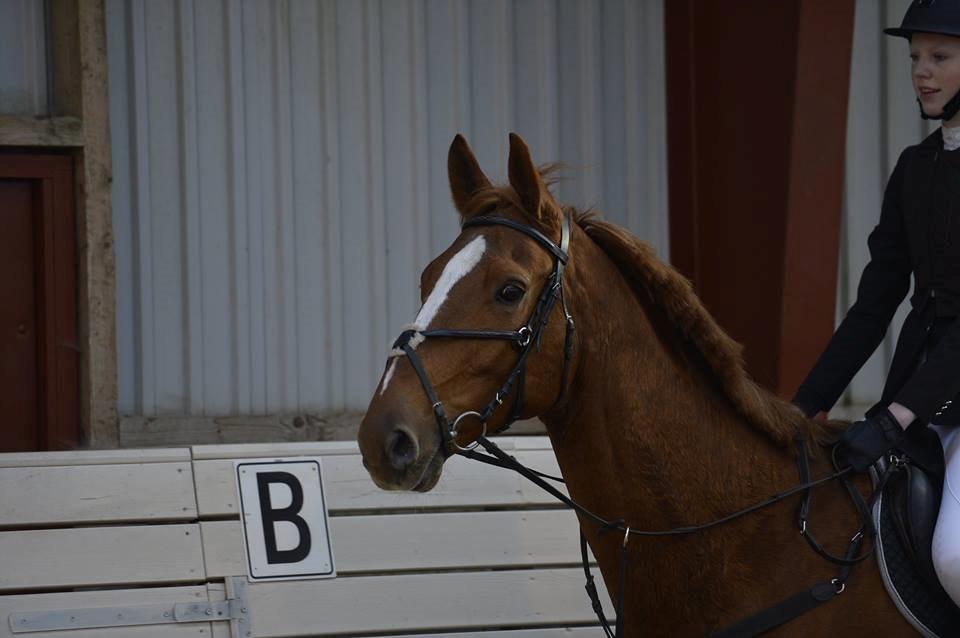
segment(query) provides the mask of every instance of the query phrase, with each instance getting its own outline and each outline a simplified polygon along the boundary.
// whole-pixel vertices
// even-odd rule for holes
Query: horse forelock
[[[826,430],[818,423],[804,417],[795,407],[764,389],[749,377],[745,369],[741,345],[731,338],[708,312],[694,291],[691,282],[657,257],[653,247],[611,223],[597,219],[591,212],[574,214],[576,222],[615,264],[636,294],[649,296],[671,326],[676,330],[681,341],[699,355],[706,373],[716,381],[737,412],[749,423],[769,436],[780,445],[791,445],[797,432],[804,432],[811,446],[822,444],[828,437]]]

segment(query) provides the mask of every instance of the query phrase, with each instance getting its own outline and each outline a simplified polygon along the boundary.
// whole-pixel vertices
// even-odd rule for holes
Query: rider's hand
[[[853,423],[845,430],[837,444],[840,467],[849,465],[859,472],[867,469],[885,453],[899,443],[904,435],[904,430],[896,418],[886,407],[870,417]]]

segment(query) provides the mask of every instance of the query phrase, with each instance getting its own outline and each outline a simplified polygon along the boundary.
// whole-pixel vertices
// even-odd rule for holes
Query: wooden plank
[[[51,452],[8,453],[0,455],[0,467],[40,467],[84,465],[161,463],[187,461],[191,460],[189,448],[166,448],[168,449],[90,450]]]
[[[310,413],[311,412],[258,416],[191,416],[187,415],[147,417],[143,416],[122,416],[119,424],[120,446],[124,448],[195,445],[203,448],[215,446],[229,447],[238,444],[256,444],[284,442],[300,445],[334,441],[355,445],[358,427],[364,415],[360,412]],[[511,435],[541,435],[546,431],[543,423],[536,418],[515,422],[509,430]],[[516,439],[521,441],[527,438],[543,440],[543,436],[521,436]]]
[[[80,360],[80,415],[90,447],[113,448],[118,443],[117,420],[118,389],[117,384],[117,324],[115,238],[113,232],[112,191],[112,164],[105,10],[104,0],[85,0],[77,5],[78,55],[80,74],[80,116],[83,122],[83,151],[78,170],[82,171],[82,200],[77,228],[78,244],[80,348],[84,355]]]
[[[358,455],[329,455],[323,459],[324,484],[330,510],[334,512],[373,510],[401,510],[415,508],[534,506],[552,505],[558,501],[526,479],[512,471],[483,464],[457,456],[447,460],[440,483],[429,493],[393,492],[381,490],[371,480]],[[194,462],[198,506],[202,517],[237,515],[233,460],[210,460]],[[517,452],[515,457],[530,467],[551,474],[560,474],[552,451],[534,450]]]
[[[179,525],[104,527],[0,532],[0,590],[26,590],[36,588],[59,588],[100,585],[156,584],[182,582],[198,582],[205,579],[199,525]]]
[[[501,441],[508,440],[512,441],[514,449],[521,450],[552,450],[552,444],[548,436],[518,436],[507,439],[498,437],[492,439],[502,448]],[[546,427],[538,420],[529,420],[532,428],[537,426],[532,422],[541,423],[540,428]]]
[[[15,595],[0,596],[0,638],[84,638],[182,638],[195,637],[208,638],[211,634],[211,623],[170,624],[135,627],[101,628],[94,629],[13,634],[7,621],[10,613],[49,610],[148,605],[166,603],[187,603],[207,600],[207,588],[203,586],[185,587],[158,587],[134,589]]]
[[[0,467],[0,528],[73,523],[167,520],[171,521],[196,519],[197,513],[191,463],[187,462],[172,463],[121,464],[36,467]]]
[[[355,440],[347,441],[313,441],[305,443],[261,443],[206,445],[196,445],[192,447],[192,456],[194,460],[234,459],[241,458],[301,456],[336,454],[359,454],[359,446]],[[544,436],[498,437],[496,441],[498,446],[505,450],[552,450],[552,446],[548,437]]]
[[[226,600],[228,598],[226,590],[225,582],[216,582],[208,583],[207,588],[208,600],[213,602]],[[230,623],[213,623],[211,638],[247,638],[245,635],[237,636],[232,635]]]
[[[140,447],[277,442],[355,441],[357,429],[364,413],[357,412],[311,413],[311,412],[257,416],[253,415],[227,416],[125,416],[120,418],[120,443],[122,447]]]
[[[80,68],[77,0],[64,0],[50,7],[48,15],[50,32],[49,63],[52,82],[51,88],[58,113],[80,116],[81,112],[80,97],[80,87],[81,75]]]
[[[78,147],[83,145],[83,129],[81,119],[74,117],[37,118],[26,116],[0,115],[0,145],[21,146]]]
[[[602,635],[602,630],[597,626],[585,626],[583,627],[510,630],[502,630],[492,633],[487,631],[473,632],[459,632],[453,633],[447,632],[443,633],[444,638],[597,638]],[[422,634],[406,634],[398,636],[391,636],[391,638],[427,638]]]
[[[82,348],[64,348],[57,345],[78,343],[80,316],[78,312],[77,226],[79,222],[75,198],[81,192],[74,173],[75,158],[61,157],[57,163],[63,176],[44,181],[44,189],[52,198],[43,202],[44,218],[41,231],[44,237],[42,242],[44,293],[43,310],[45,326],[41,340],[41,352],[45,352],[41,369],[43,378],[46,440],[41,449],[72,450],[77,448],[81,440],[81,423],[77,408],[81,402],[79,373]]]
[[[321,456],[343,454],[359,454],[359,449],[355,441],[313,441],[309,442],[285,442],[234,444],[196,445],[191,448],[193,460],[227,460],[249,458],[282,458],[294,456]]]
[[[539,566],[580,565],[577,517],[571,510],[526,510],[506,512],[441,513],[335,517],[330,520],[332,545],[338,574],[365,572],[387,573],[392,571],[497,568]],[[247,574],[240,521],[204,521],[201,525],[206,571],[209,578]]]
[[[251,584],[248,590],[255,638],[298,636],[357,635],[376,632],[417,631],[439,631],[479,629],[490,630],[503,626],[516,628],[592,624],[596,621],[589,600],[583,590],[584,577],[581,569],[527,570],[341,578],[324,581],[297,581]],[[609,612],[608,597],[602,583],[598,581],[601,599]]]

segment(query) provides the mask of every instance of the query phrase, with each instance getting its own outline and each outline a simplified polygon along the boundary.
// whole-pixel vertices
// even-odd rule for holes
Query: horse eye
[[[507,284],[497,292],[497,300],[504,303],[517,303],[522,299],[526,292],[522,287],[512,284]]]

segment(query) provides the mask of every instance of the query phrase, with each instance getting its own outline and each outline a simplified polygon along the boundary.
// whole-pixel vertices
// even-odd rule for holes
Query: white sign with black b
[[[327,511],[323,490],[320,458],[293,458],[284,460],[266,459],[237,460],[235,466],[249,576],[251,581],[329,578],[336,576],[330,539]]]

